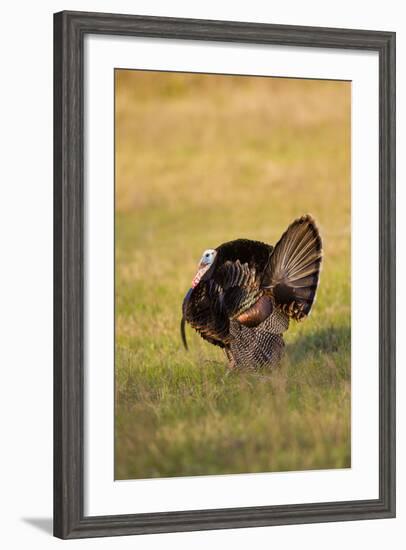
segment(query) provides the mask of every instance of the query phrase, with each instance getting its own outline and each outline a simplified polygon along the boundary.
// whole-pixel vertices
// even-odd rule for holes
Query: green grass
[[[350,467],[350,83],[166,74],[118,71],[116,75],[116,367],[115,477],[119,479]],[[245,237],[274,243],[294,217],[309,212],[315,216],[321,229],[325,251],[321,283],[311,317],[300,324],[293,324],[285,335],[286,353],[281,366],[271,372],[229,372],[223,352],[204,342],[188,327],[189,354],[181,348],[179,329],[182,299],[189,287],[202,251],[234,238]]]

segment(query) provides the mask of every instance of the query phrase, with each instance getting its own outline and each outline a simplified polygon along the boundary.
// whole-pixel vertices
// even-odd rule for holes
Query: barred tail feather
[[[276,245],[271,256],[266,276],[265,287],[269,289],[277,305],[293,319],[300,320],[309,314],[313,305],[318,285],[322,258],[322,241],[317,227],[311,215],[305,215],[295,221],[290,225]]]

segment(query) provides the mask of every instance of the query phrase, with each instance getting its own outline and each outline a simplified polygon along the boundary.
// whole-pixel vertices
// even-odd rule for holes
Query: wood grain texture
[[[73,538],[230,528],[394,517],[395,513],[395,34],[390,32],[272,25],[249,23],[74,12],[62,12],[54,15],[54,535],[61,538]],[[83,515],[83,474],[83,347],[83,246],[84,231],[83,210],[83,36],[90,33],[97,34],[268,44],[377,51],[379,56],[380,98],[380,337],[379,446],[379,498],[375,500],[207,510],[91,517]]]

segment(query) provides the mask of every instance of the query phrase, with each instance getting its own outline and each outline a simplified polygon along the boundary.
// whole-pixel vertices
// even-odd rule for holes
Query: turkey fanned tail
[[[311,215],[305,215],[292,223],[285,232],[273,250],[263,283],[263,285],[272,296],[276,304],[291,318],[299,321],[309,314],[315,299],[319,278],[322,255],[322,241],[317,227]]]

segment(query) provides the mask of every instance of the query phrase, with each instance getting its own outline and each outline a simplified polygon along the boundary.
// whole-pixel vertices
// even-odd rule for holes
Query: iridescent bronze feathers
[[[291,224],[274,247],[258,241],[239,239],[222,244],[210,253],[211,264],[199,263],[199,277],[194,279],[194,287],[189,290],[183,302],[181,328],[182,340],[186,348],[185,322],[189,323],[205,340],[224,349],[229,360],[230,367],[247,367],[254,368],[276,365],[282,356],[284,344],[282,335],[288,328],[290,318],[299,321],[308,316],[313,305],[318,284],[322,255],[322,241],[315,222],[310,215],[305,215]]]

